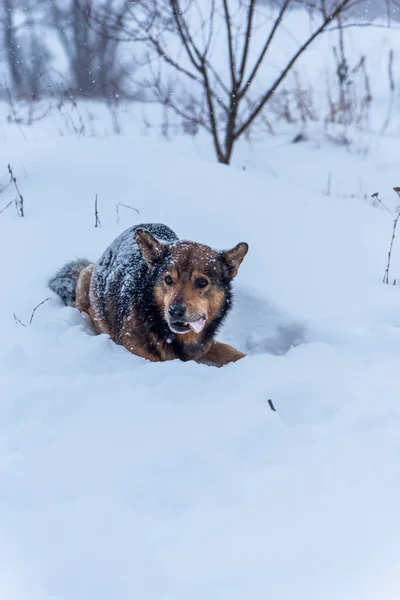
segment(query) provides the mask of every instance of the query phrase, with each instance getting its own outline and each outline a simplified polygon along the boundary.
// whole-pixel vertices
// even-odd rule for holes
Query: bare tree
[[[77,0],[62,1],[55,0],[51,5],[52,19],[60,41],[67,57],[70,69],[71,85],[75,93],[84,96],[89,96],[93,95],[93,82],[94,74],[92,70],[94,58],[94,54],[90,37],[91,32],[86,25],[85,21],[82,16],[80,4]],[[83,10],[86,10],[86,1]]]
[[[48,72],[51,55],[43,40],[43,12],[46,0],[5,0],[0,6],[0,26],[2,47],[7,68],[7,85],[17,99],[37,100],[45,89],[49,79],[42,76]]]
[[[51,55],[45,43],[41,34],[42,22],[42,13],[44,4],[44,0],[24,0],[24,8],[25,20],[22,27],[20,44],[22,48],[24,59],[24,78],[25,96],[34,101],[38,100],[41,96],[49,83],[48,67],[50,63]]]
[[[284,31],[284,22],[289,10],[299,5],[299,0],[281,0],[275,7],[267,9],[257,0],[148,0],[147,4],[130,3],[132,29],[124,29],[127,40],[131,34],[136,40],[139,30],[147,44],[158,57],[158,62],[153,68],[152,83],[159,99],[187,121],[206,130],[211,136],[218,161],[225,164],[230,163],[235,144],[261,116],[264,109],[298,60],[323,32],[335,26],[337,19],[347,11],[359,4],[360,0],[315,0],[308,5],[312,15],[310,22],[311,29],[306,38],[298,42],[292,53],[279,68],[278,75],[270,82],[266,81],[262,68],[267,62],[271,48],[279,30]],[[163,67],[167,67],[170,77],[166,76]],[[112,17],[109,12],[108,21],[112,26]]]
[[[114,28],[119,18],[116,0],[68,0],[52,0],[51,7],[54,26],[69,62],[72,92],[78,96],[104,98],[108,99],[122,93],[122,87],[123,71],[118,62],[118,55],[119,41],[113,36],[109,30],[106,19],[93,28],[88,25],[94,21],[93,8],[94,4],[99,5],[104,13],[108,15],[113,5],[114,15],[113,22]]]
[[[23,58],[22,51],[17,38],[17,32],[15,3],[11,0],[4,0],[0,9],[1,13],[0,17],[0,21],[2,32],[2,46],[5,52],[6,63],[8,68],[11,86],[17,94],[21,93],[23,88]]]

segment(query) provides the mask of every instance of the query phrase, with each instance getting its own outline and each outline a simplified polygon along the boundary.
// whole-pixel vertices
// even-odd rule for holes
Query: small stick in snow
[[[18,213],[20,217],[24,217],[24,199],[18,187],[17,181],[15,176],[14,175],[10,164],[8,164],[8,171],[10,175],[11,180],[13,183],[17,192],[17,198],[15,201],[17,212]]]
[[[276,410],[271,399],[268,399],[268,404],[272,411],[276,412]]]
[[[95,199],[95,228],[100,227],[101,227],[101,222],[99,218],[98,211],[98,195],[96,192]]]
[[[371,196],[373,199],[375,201],[380,205],[394,218],[394,214],[384,203],[379,197],[379,193],[378,192],[371,195]]]
[[[0,214],[2,213],[14,203],[14,200],[13,200],[9,202],[4,208],[0,210]]]
[[[29,325],[31,325],[35,314],[37,309],[46,302],[50,300],[52,298],[48,297],[50,298],[47,298],[38,304],[33,310],[30,318]],[[17,317],[15,313],[14,314],[14,319],[16,323],[18,323],[24,327],[27,327],[28,325],[24,323]]]
[[[327,183],[327,188],[325,194],[327,196],[331,196],[332,177],[332,174],[333,173],[329,172]]]
[[[399,218],[400,218],[400,208],[399,208],[393,222],[392,236],[389,248],[388,257],[388,261],[383,280],[383,283],[389,284],[389,275],[391,263],[391,259],[394,241],[396,234],[396,230]],[[400,198],[400,187],[394,187],[393,189],[398,195]]]
[[[127,208],[134,211],[138,214],[140,214],[140,211],[134,207],[121,203],[117,203],[116,206],[117,219],[117,223],[119,223],[120,216],[119,215],[119,206]]]
[[[31,315],[31,316],[29,324],[32,324],[33,319],[36,311],[40,306],[51,299],[52,298],[48,297],[37,305],[34,309]]]
[[[24,327],[27,327],[27,325],[22,322],[16,315],[14,312],[14,319],[16,323],[18,323]]]

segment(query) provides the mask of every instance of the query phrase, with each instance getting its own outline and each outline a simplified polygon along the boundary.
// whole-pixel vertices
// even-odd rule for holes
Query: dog
[[[170,228],[162,224],[143,224],[127,229],[107,248],[97,263],[93,265],[86,260],[77,260],[67,264],[49,281],[49,288],[60,296],[66,305],[74,306],[80,311],[88,314],[97,333],[104,333],[134,354],[154,362],[177,359],[217,366],[223,366],[242,358],[246,355],[229,345],[216,341],[215,337],[232,306],[232,283],[248,250],[248,244],[243,242],[228,251],[216,251],[205,245],[179,239]]]

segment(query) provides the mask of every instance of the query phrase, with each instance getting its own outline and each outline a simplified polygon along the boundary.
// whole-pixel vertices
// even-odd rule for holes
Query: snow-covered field
[[[11,164],[25,200],[26,218],[18,218],[12,206],[0,215],[1,296],[0,302],[0,600],[324,600],[396,600],[400,594],[400,402],[400,287],[382,285],[392,224],[391,216],[364,199],[377,190],[392,208],[397,199],[391,188],[399,183],[399,139],[369,139],[369,153],[355,154],[322,140],[292,145],[290,135],[271,138],[250,150],[239,147],[233,168],[216,165],[191,139],[170,143],[143,138],[132,129],[124,136],[99,139],[77,139],[30,133],[26,142],[18,130],[0,143],[1,183],[7,183],[7,163]],[[106,336],[94,336],[84,318],[74,309],[66,308],[47,290],[47,278],[66,261],[83,255],[95,260],[117,234],[133,223],[163,221],[181,236],[222,249],[246,240],[251,246],[236,281],[236,305],[220,337],[250,354],[244,360],[219,370],[191,363],[150,364],[113,344]],[[400,277],[400,248],[395,246],[391,275]],[[0,194],[0,210],[15,196],[11,185]],[[94,228],[94,197],[97,192],[102,228]],[[116,203],[133,205],[141,214],[120,206],[117,224]],[[51,299],[38,308],[30,325],[33,308],[51,295]],[[272,399],[277,412],[271,412],[267,399]]]

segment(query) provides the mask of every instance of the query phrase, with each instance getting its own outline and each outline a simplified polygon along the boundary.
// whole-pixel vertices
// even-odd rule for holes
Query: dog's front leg
[[[220,367],[239,360],[247,356],[230,345],[215,341],[214,341],[209,350],[196,362],[203,364]]]

